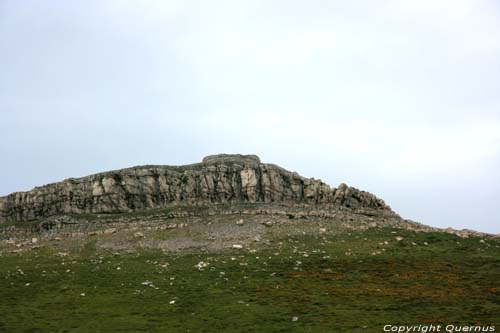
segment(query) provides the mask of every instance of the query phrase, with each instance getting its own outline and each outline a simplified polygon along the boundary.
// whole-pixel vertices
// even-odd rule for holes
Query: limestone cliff
[[[272,164],[261,163],[256,155],[215,155],[205,157],[202,163],[180,166],[142,166],[101,173],[77,179],[73,178],[36,188],[27,192],[17,192],[0,198],[0,222],[34,220],[61,214],[100,213],[116,213],[178,205],[200,205],[229,203],[269,203],[302,204],[327,208],[336,207],[369,213],[393,216],[397,216],[382,200],[367,192],[342,184],[337,188],[332,188],[319,180],[305,178]]]

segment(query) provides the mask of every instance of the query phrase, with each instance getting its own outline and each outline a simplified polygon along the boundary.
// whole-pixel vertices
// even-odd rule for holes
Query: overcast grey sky
[[[0,1],[0,196],[71,177],[142,164],[182,164],[200,161],[204,155],[215,153],[256,153],[265,162],[275,163],[306,176],[320,178],[334,187],[342,182],[377,194],[402,216],[440,227],[468,228],[500,233],[500,6],[497,0],[283,1],[55,1]]]

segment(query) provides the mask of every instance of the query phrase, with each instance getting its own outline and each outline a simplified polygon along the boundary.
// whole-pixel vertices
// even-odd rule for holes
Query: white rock
[[[402,241],[403,239],[404,238],[400,236],[396,236],[398,237],[395,237],[396,241]]]
[[[237,249],[241,249],[244,247],[240,244],[234,244],[233,243],[232,248]]]
[[[299,318],[297,316],[293,316],[295,317],[292,317],[292,322],[294,322],[298,321]]]
[[[38,238],[35,238],[35,237],[31,239],[31,243],[34,244],[36,244],[38,242]]]
[[[175,300],[173,300],[168,303],[172,305],[175,304]]]
[[[208,262],[201,261],[196,265],[194,266],[200,270],[202,270],[210,265]]]
[[[106,229],[102,232],[105,234],[112,234],[116,233],[117,229],[115,228],[110,228]]]
[[[236,221],[236,225],[243,225],[244,224],[244,220],[243,219],[239,219],[241,220]]]

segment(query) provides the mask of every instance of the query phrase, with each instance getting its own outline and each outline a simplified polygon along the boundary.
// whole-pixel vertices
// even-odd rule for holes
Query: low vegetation
[[[116,251],[97,247],[99,235],[88,239],[83,247],[74,251],[67,251],[44,245],[29,251],[14,253],[4,251],[0,259],[0,331],[11,332],[321,332],[380,332],[385,324],[435,324],[500,325],[500,240],[492,238],[464,238],[444,233],[428,233],[389,228],[374,228],[366,230],[330,234],[314,233],[270,236],[265,244],[259,243],[230,247],[215,252],[193,251],[167,251],[135,248],[128,251]]]

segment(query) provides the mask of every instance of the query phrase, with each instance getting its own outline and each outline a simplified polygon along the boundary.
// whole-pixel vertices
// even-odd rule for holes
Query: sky
[[[198,162],[206,155],[220,153],[258,154],[263,162],[274,163],[307,177],[319,178],[334,187],[343,182],[382,197],[400,216],[437,227],[465,228],[500,234],[500,3],[496,0],[410,0],[206,1],[146,1],[108,0],[62,1],[0,0],[0,196],[71,177],[144,164],[178,165]]]

